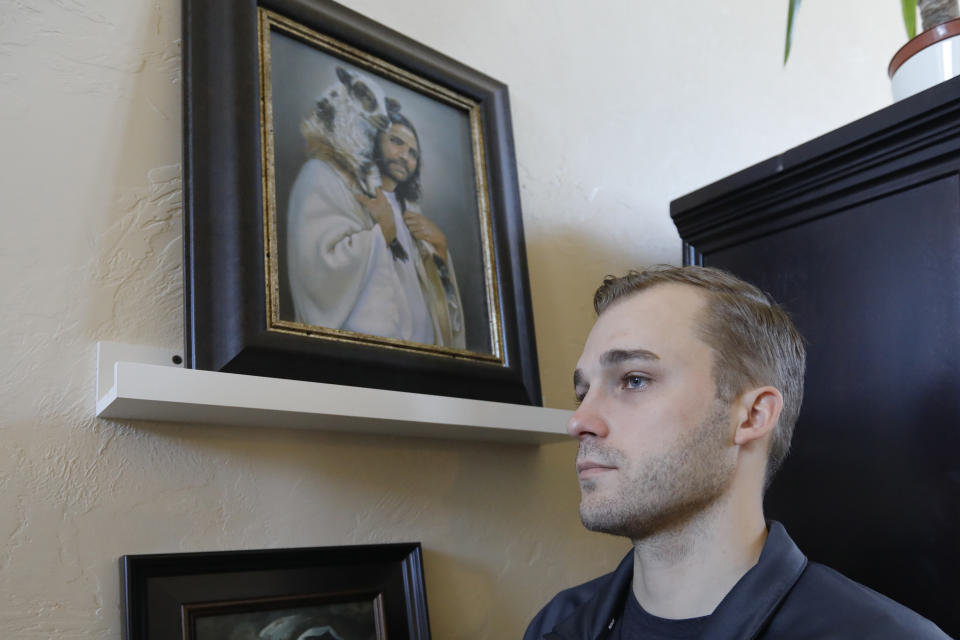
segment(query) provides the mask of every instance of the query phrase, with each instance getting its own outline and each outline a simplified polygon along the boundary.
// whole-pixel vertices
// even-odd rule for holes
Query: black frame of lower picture
[[[350,618],[344,608],[367,612],[364,637],[379,640],[426,640],[430,637],[420,543],[394,543],[390,544],[140,555],[125,555],[120,558],[124,640],[221,640],[221,634],[198,631],[198,620],[227,616],[247,617],[290,630],[296,628],[298,636],[311,627],[316,638],[339,638],[332,624],[326,624],[316,610],[326,608],[329,617]]]

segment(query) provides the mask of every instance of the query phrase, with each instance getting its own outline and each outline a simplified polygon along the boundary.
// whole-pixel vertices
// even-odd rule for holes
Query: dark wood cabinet
[[[805,398],[791,453],[766,497],[767,517],[780,520],[811,559],[824,563],[931,618],[952,637],[960,636],[960,78],[936,87],[674,201],[670,212],[684,242],[684,263],[726,268],[767,290],[790,311],[809,343]]]

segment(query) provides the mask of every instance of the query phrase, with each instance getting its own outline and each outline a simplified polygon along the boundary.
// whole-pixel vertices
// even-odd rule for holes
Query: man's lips
[[[614,470],[616,467],[603,463],[591,461],[579,461],[576,466],[579,477],[583,477],[595,475]]]

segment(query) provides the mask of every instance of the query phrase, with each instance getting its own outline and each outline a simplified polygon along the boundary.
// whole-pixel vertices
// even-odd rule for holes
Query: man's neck
[[[709,615],[743,575],[757,563],[768,532],[760,510],[739,514],[730,512],[729,505],[715,505],[673,530],[661,532],[642,540],[634,541],[634,565],[633,590],[638,601],[648,613],[664,618],[683,619]]]
[[[388,192],[394,192],[396,187],[398,183],[394,179],[387,175],[381,174],[381,187],[383,191]]]

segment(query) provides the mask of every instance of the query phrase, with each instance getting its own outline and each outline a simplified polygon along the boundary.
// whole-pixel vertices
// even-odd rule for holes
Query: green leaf
[[[789,0],[788,9],[785,45],[784,60],[783,64],[786,65],[790,53],[792,41],[792,34],[796,15],[800,8],[801,0]],[[905,3],[910,0],[901,0]],[[915,5],[916,0],[913,0]]]
[[[913,39],[916,35],[917,1],[918,0],[901,0],[904,23],[907,33],[908,39]]]

